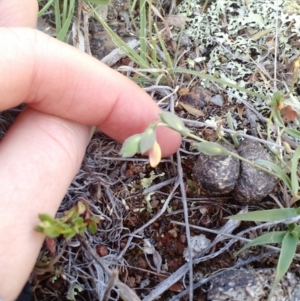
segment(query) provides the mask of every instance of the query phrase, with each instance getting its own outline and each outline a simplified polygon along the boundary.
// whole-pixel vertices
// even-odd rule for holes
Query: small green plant
[[[46,235],[46,237],[53,238],[60,236],[62,236],[66,239],[70,239],[76,235],[84,233],[88,229],[92,234],[96,234],[97,230],[97,225],[101,220],[98,216],[93,216],[89,209],[88,204],[84,201],[79,201],[76,206],[67,211],[63,217],[59,218],[54,218],[47,214],[39,214],[40,222],[36,228],[37,231],[42,233]]]
[[[293,153],[289,152],[291,156],[290,164],[285,163],[279,156],[279,163],[285,168],[282,168],[271,162],[263,160],[258,160],[254,162],[249,161],[231,152],[214,142],[208,142],[192,133],[184,124],[182,120],[174,114],[167,112],[163,112],[159,114],[160,120],[152,124],[142,133],[129,138],[124,143],[120,153],[124,156],[132,156],[138,153],[144,153],[148,151],[150,159],[150,165],[154,167],[159,163],[160,157],[151,158],[152,154],[151,151],[154,147],[160,147],[155,145],[156,141],[155,129],[159,126],[166,126],[178,132],[185,137],[189,137],[196,141],[193,146],[201,152],[207,155],[230,155],[246,162],[278,178],[283,181],[289,191],[291,198],[289,204],[292,205],[300,199],[299,193],[298,162],[300,155],[300,146]],[[269,296],[270,301],[278,284],[287,271],[294,257],[300,236],[300,227],[294,220],[300,218],[300,207],[298,208],[287,208],[267,210],[246,213],[228,217],[235,220],[269,222],[283,222],[288,225],[286,230],[267,233],[255,239],[242,248],[240,252],[252,246],[271,244],[281,244],[281,250],[278,262],[274,284],[271,292]],[[271,105],[271,114],[270,119],[276,123],[280,117],[278,104],[282,101],[280,93],[275,93]],[[291,129],[286,129],[283,122],[279,122],[280,132],[290,134]],[[297,130],[293,130],[293,136],[297,138],[300,133]],[[219,131],[219,138],[225,140],[224,138]],[[236,138],[237,134],[232,138]],[[151,162],[155,162],[154,166]]]

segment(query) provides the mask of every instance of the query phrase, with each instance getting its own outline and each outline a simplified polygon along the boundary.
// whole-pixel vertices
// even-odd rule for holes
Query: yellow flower
[[[161,149],[158,143],[157,144],[156,140],[153,146],[149,151],[149,159],[151,167],[154,168],[160,163],[161,159]]]

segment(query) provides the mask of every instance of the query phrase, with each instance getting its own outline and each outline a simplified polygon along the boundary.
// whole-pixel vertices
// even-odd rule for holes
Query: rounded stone
[[[262,200],[265,197],[271,192],[273,191],[277,182],[277,178],[249,164],[242,161],[241,166],[240,174],[236,183],[234,190],[233,195],[236,200],[244,203],[255,202]],[[267,160],[268,161],[273,162],[271,155],[267,151],[260,143],[252,141],[248,139],[241,142],[238,151],[239,155],[244,158],[248,160],[253,162],[259,159]]]
[[[198,158],[195,164],[193,171],[196,180],[201,189],[205,192],[210,195],[216,196],[229,193],[234,189],[237,180],[239,175],[240,168],[240,164],[239,160],[229,155],[220,155],[212,156],[206,155],[201,153]],[[228,150],[237,154],[235,148],[227,144],[221,142],[220,145]]]

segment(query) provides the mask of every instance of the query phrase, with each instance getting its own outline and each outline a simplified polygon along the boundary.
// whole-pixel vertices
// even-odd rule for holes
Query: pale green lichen
[[[192,40],[197,41],[200,51],[204,52],[208,48],[212,48],[207,63],[207,71],[211,74],[254,91],[269,95],[273,94],[272,83],[274,60],[274,41],[277,31],[278,39],[278,63],[286,66],[286,62],[293,60],[300,55],[300,47],[293,45],[292,41],[300,41],[300,5],[299,0],[220,0],[210,3],[207,10],[203,13],[200,12],[205,1],[197,0],[183,0],[177,8],[177,13],[189,16],[186,26],[185,34]],[[266,85],[265,81],[261,78],[250,82],[248,78],[258,70],[264,73],[270,84]],[[236,95],[246,98],[246,94],[230,87],[226,87],[230,101]],[[278,88],[287,91],[282,83],[285,79],[284,77],[277,82]],[[267,32],[255,40],[250,37],[265,30]],[[263,102],[257,99],[252,98],[254,105],[261,106]],[[210,82],[202,81],[203,87],[209,88]],[[278,28],[276,32],[276,17],[278,13]],[[300,79],[296,84],[300,85]],[[278,2],[278,12],[276,7]]]
[[[285,0],[283,6],[283,11],[288,14],[300,14],[300,1],[298,0]]]

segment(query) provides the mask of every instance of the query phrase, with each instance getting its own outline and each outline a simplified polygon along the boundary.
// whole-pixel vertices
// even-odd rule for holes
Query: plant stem
[[[257,164],[253,163],[253,162],[242,157],[234,153],[227,150],[228,154],[235,158],[253,166],[256,168],[261,170],[277,178],[278,178],[277,174],[276,174],[268,169],[265,168]],[[193,134],[189,134],[188,137],[192,138],[197,141],[202,142],[207,142],[207,141]]]

